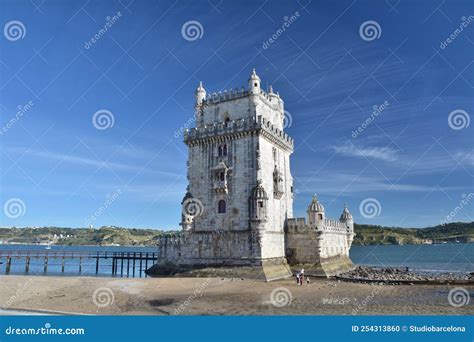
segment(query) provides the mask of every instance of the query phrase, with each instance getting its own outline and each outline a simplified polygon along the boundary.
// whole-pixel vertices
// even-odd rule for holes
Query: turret
[[[194,216],[189,211],[189,205],[193,198],[192,194],[188,191],[187,191],[181,203],[182,207],[182,214],[181,221],[180,225],[181,225],[183,230],[186,231],[191,231],[194,218]]]
[[[256,73],[255,69],[253,69],[252,73],[248,81],[249,89],[249,91],[253,94],[259,94],[260,92],[260,79],[258,75]]]
[[[270,99],[271,102],[273,102],[275,101],[277,104],[279,100],[279,96],[275,93],[274,94],[273,87],[270,85],[268,89],[268,95]]]
[[[200,80],[199,85],[195,91],[195,118],[199,127],[203,124],[203,101],[205,100],[206,96],[206,92],[203,86],[201,81]]]
[[[282,127],[284,126],[285,115],[284,110],[284,104],[278,93],[275,93],[272,86],[269,86],[268,91],[268,97],[270,102],[276,106],[277,106],[277,110],[278,116],[273,119],[274,123],[278,129],[282,130],[286,127]]]
[[[353,218],[351,214],[348,209],[347,205],[346,203],[342,213],[340,217],[340,221],[346,225],[347,231],[347,244],[346,253],[348,254],[354,238],[355,237],[354,228]]]
[[[313,197],[312,201],[308,207],[307,213],[308,215],[308,222],[310,225],[314,225],[318,226],[322,224],[325,218],[325,211],[324,207],[318,200],[316,194],[314,194]]]
[[[205,98],[206,96],[206,92],[203,86],[201,81],[200,80],[199,85],[195,91],[196,106],[200,106]]]
[[[249,199],[250,213],[250,219],[252,227],[258,227],[262,223],[266,222],[267,216],[267,205],[268,197],[265,190],[262,185],[260,179],[257,184],[253,190],[251,195]]]
[[[354,228],[353,223],[353,218],[347,206],[347,204],[345,204],[343,211],[340,217],[340,221],[346,224],[347,227],[352,233]]]

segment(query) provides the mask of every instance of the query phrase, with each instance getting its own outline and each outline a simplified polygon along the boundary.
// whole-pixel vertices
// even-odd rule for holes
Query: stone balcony
[[[213,188],[216,193],[227,194],[228,192],[227,182],[226,180],[222,181],[218,180],[220,181],[214,181],[213,184]]]

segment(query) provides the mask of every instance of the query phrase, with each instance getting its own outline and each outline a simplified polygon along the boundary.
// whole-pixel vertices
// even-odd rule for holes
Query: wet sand
[[[451,306],[448,301],[448,292],[456,285],[381,285],[341,282],[324,279],[312,279],[309,285],[298,286],[291,279],[267,283],[248,280],[221,278],[112,278],[0,275],[0,309],[4,309],[3,313],[15,310],[38,312],[104,315],[349,315],[353,314],[366,315],[472,315],[474,311],[474,300],[458,308]],[[474,285],[461,286],[472,294],[474,290]]]

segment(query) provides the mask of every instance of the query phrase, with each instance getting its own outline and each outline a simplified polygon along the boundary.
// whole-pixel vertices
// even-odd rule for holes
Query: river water
[[[427,272],[474,272],[474,243],[457,243],[455,244],[423,245],[401,245],[353,246],[350,251],[350,256],[354,263],[360,265],[379,266],[402,267],[408,266],[411,270]],[[61,273],[62,263],[62,258],[49,258],[47,275],[81,276],[96,276],[95,268],[96,266],[95,259],[83,259],[81,272],[79,274],[79,259],[65,259],[65,272]],[[150,253],[157,252],[157,247],[110,247],[88,246],[51,246],[50,252],[96,252],[121,252]],[[11,250],[34,251],[46,251],[45,246],[29,245],[0,245],[0,252],[4,253],[0,257],[0,274],[6,274],[6,260],[4,252]],[[44,275],[44,258],[31,258],[28,275]],[[111,276],[112,258],[100,259],[98,276]],[[12,259],[10,274],[25,274],[25,259]],[[140,276],[140,267],[138,261],[135,265],[135,277]],[[129,276],[132,277],[132,263],[129,263]],[[149,268],[154,262],[148,261]],[[120,277],[120,271],[116,276]],[[145,267],[143,263],[142,272]],[[126,261],[124,266],[126,270]]]

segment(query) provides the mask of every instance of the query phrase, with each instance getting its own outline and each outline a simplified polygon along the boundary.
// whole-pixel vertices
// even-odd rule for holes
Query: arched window
[[[226,117],[224,121],[225,126],[228,127],[228,123],[230,122],[230,118],[228,117]]]
[[[218,203],[218,213],[226,213],[226,204],[225,200],[220,200]]]
[[[218,146],[218,156],[227,156],[228,149],[227,151],[227,145],[225,144],[223,145]]]
[[[220,181],[224,181],[225,179],[225,172],[220,172],[220,178],[219,179]]]

